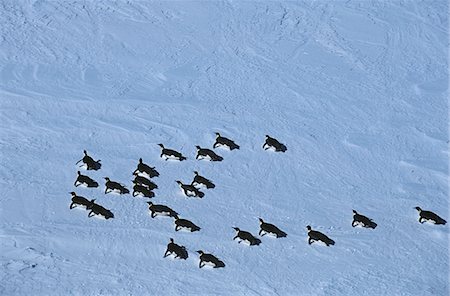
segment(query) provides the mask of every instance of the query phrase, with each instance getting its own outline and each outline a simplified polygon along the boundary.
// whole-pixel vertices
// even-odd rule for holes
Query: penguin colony
[[[144,163],[140,157],[136,170],[131,174],[134,176],[132,197],[139,196],[150,198],[155,197],[154,190],[159,188],[151,179],[160,175],[156,169]],[[166,205],[156,204],[148,200],[148,207],[151,217],[166,216],[174,219],[175,231],[184,229],[190,232],[200,231],[201,228],[189,220],[180,218],[178,213]],[[109,210],[96,203],[94,198],[90,200],[73,192],[70,192],[72,198],[69,208],[72,209],[78,207],[88,210],[88,217],[97,216],[106,219],[114,218],[114,214]],[[181,190],[186,197],[202,198],[206,195],[199,188],[214,189],[215,185],[212,181],[202,176],[194,170],[195,177],[191,183],[184,183],[180,180],[176,180]],[[262,243],[261,239],[249,232],[234,226],[235,234],[233,240],[246,243],[250,246],[257,246]],[[267,234],[279,238],[287,237],[286,233],[273,224],[268,223],[259,217],[260,229],[258,235],[262,237]],[[173,238],[170,238],[166,251],[163,258],[172,255],[176,258],[187,259],[189,255],[186,247],[175,243]],[[308,245],[319,241],[327,246],[334,245],[335,241],[323,233],[312,229],[311,225],[307,225]],[[215,268],[225,267],[225,263],[213,255],[198,249],[199,259],[199,268],[209,265]],[[445,225],[446,221],[436,214],[430,211],[423,210],[419,207],[415,207],[419,214],[418,220],[421,224],[427,221],[439,225]],[[105,194],[115,192],[121,195],[130,193],[126,186],[105,176]],[[353,216],[352,227],[359,226],[365,228],[375,229],[377,225],[373,220],[359,213],[353,209]],[[85,149],[83,158],[76,163],[88,170],[101,170],[101,160],[94,160]],[[161,148],[160,157],[165,160],[171,159],[181,161],[188,160],[179,151],[167,148],[162,144],[158,144]],[[213,150],[196,146],[197,150],[196,160],[206,159],[210,161],[222,161],[223,157],[216,154]],[[274,138],[267,135],[262,148],[266,150],[271,150],[286,153],[287,147]],[[98,182],[78,171],[74,186],[77,187],[81,185],[90,188],[99,188]],[[233,141],[216,133],[216,140],[212,148],[226,147],[230,150],[240,149],[240,146]]]

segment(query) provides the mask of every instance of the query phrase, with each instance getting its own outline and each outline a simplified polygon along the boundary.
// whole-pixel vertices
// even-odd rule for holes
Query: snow
[[[448,190],[448,1],[192,1],[63,1],[5,0],[0,5],[0,295],[419,295],[447,295],[449,291],[449,227],[419,223],[415,205],[432,211],[449,221]],[[154,203],[167,205],[202,228],[199,232],[175,232],[172,218],[150,218],[146,199],[104,193],[104,176],[132,188],[132,175],[140,157],[160,172]],[[259,228],[258,216],[289,234],[286,238],[275,239],[263,236],[261,245],[247,248],[232,240],[235,226],[257,235]],[[95,160],[102,159],[101,171],[81,171],[100,183],[100,188],[73,188],[78,162],[85,148]],[[87,211],[69,210],[71,191],[95,201],[114,212],[115,219],[87,218]],[[191,181],[196,170],[216,184],[202,199],[184,198],[174,180]],[[221,162],[195,161],[196,145],[212,149],[216,132],[237,142],[241,150],[214,149],[225,159]],[[198,250],[213,254],[226,263],[225,269],[198,269]],[[307,245],[307,224],[336,241],[336,246]],[[189,251],[187,261],[163,258],[170,237]],[[353,209],[377,222],[376,230],[351,227]],[[285,154],[262,150],[266,133],[288,146]],[[189,158],[182,162],[161,160],[159,142]]]

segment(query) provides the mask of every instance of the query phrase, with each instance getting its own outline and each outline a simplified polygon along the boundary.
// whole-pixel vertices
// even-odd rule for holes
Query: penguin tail
[[[280,231],[277,235],[278,238],[286,237],[287,235],[288,234],[282,231]]]
[[[252,241],[251,245],[260,245],[262,241],[260,239],[256,238]]]

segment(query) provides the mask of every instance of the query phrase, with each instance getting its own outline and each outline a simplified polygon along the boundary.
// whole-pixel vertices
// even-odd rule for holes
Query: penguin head
[[[76,193],[75,192],[71,192],[69,193],[73,196],[76,196]]]
[[[180,186],[182,183],[182,182],[178,180],[176,180],[176,184],[177,182]]]
[[[92,205],[94,203],[96,199],[93,199],[91,200],[90,201]]]
[[[173,243],[174,243],[174,239],[172,238],[170,238],[170,242]]]
[[[264,223],[263,219],[262,218],[258,218],[260,222],[260,223]]]
[[[215,133],[217,137],[220,137],[220,133],[218,132]]]
[[[194,171],[194,174],[197,175],[199,174],[198,171]]]
[[[196,144],[196,147],[199,151],[201,148],[201,147],[197,145]]]
[[[150,206],[151,206],[154,204],[150,201],[146,203]]]
[[[270,136],[269,135],[265,135],[266,138],[270,138]]]
[[[309,225],[306,227],[308,231],[311,231],[312,229],[310,225]]]
[[[236,227],[233,227],[234,230],[238,232],[240,231],[240,229]]]
[[[143,161],[141,157],[139,160],[139,164],[140,162],[142,165]]]
[[[352,210],[353,212],[353,214],[358,214],[356,210]]]
[[[201,250],[197,250],[196,252],[202,255],[203,254],[205,253]]]
[[[420,212],[423,210],[419,207],[415,207],[416,210]]]
[[[159,146],[163,149],[164,149],[164,145],[160,143],[160,144],[157,145]]]
[[[85,149],[83,152],[86,157],[87,155],[87,151]]]
[[[81,175],[81,172],[79,171],[76,172],[78,173],[76,174]]]
[[[105,177],[103,178],[107,181],[110,181],[109,177]]]

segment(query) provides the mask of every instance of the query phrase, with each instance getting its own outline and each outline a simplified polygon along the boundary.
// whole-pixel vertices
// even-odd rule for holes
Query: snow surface
[[[0,295],[417,295],[449,295],[449,227],[419,223],[415,206],[434,211],[449,221],[448,190],[448,1],[197,1],[61,1],[0,0]],[[145,198],[104,194],[104,176],[132,187],[132,174],[140,157],[160,172],[154,203],[167,205],[202,228],[199,233],[175,232],[171,217],[150,218]],[[257,235],[259,228],[258,216],[288,232],[287,238],[275,239],[264,235],[261,246],[248,247],[233,240],[235,226]],[[73,188],[78,162],[84,148],[104,165],[100,171],[81,171],[101,183],[100,189]],[[217,131],[239,143],[241,150],[214,149],[225,161],[217,162],[195,161],[195,145],[212,148]],[[69,209],[71,190],[114,211],[115,220],[88,219],[86,210]],[[183,197],[175,180],[192,181],[194,169],[217,185],[201,199]],[[198,269],[198,249],[214,254],[227,264],[223,269]],[[162,259],[170,237],[190,251],[188,260]],[[336,240],[336,246],[307,245],[307,224]],[[351,227],[352,208],[378,222],[376,230]],[[182,152],[189,160],[176,162],[160,160],[158,142]],[[266,133],[278,139],[289,148],[285,154],[261,150]]]

